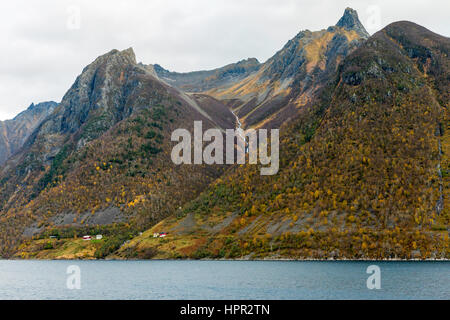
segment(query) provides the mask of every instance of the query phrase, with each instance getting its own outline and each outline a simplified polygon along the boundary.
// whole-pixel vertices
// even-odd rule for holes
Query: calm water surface
[[[446,299],[450,299],[450,262],[302,262],[280,261],[9,261],[1,260],[0,265],[0,299]],[[367,279],[370,275],[366,273],[367,266],[377,264],[381,269],[381,290],[368,290],[366,284]],[[71,265],[78,265],[81,271],[81,290],[67,290],[67,268]]]

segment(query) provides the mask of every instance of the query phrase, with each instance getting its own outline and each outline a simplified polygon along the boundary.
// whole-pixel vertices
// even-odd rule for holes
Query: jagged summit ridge
[[[48,115],[51,114],[56,107],[58,103],[53,101],[47,101],[34,104],[36,103],[32,102],[30,105],[25,111],[23,111],[14,117],[12,120],[20,119],[21,118],[28,114],[32,115],[32,116],[36,114],[38,112],[44,112]]]
[[[238,81],[259,70],[262,65],[256,58],[249,58],[233,63],[229,64],[223,67],[210,70],[204,70],[185,73],[172,72],[164,68],[158,64],[154,64],[153,68],[159,78],[187,92],[199,92],[226,85],[230,85]]]
[[[369,34],[365,29],[358,17],[357,11],[351,8],[347,7],[344,12],[344,14],[337,23],[335,26],[344,28],[348,30],[354,30],[359,33],[359,34],[365,38],[367,38],[370,36]]]
[[[0,166],[12,155],[21,148],[28,137],[54,110],[58,104],[50,100],[49,102],[33,103],[28,107],[28,109],[20,113],[11,120],[0,121]]]

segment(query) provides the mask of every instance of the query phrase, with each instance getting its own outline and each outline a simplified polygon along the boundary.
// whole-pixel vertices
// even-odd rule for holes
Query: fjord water
[[[450,262],[409,262],[331,261],[327,262],[311,261],[306,262],[292,261],[17,261],[2,260],[0,264],[0,299],[276,299],[446,299],[450,299]],[[371,275],[366,273],[367,267],[374,264],[379,266],[381,271],[381,289],[367,289],[366,280]],[[80,268],[81,289],[68,289],[66,283],[69,276],[66,272],[70,265],[75,265]]]

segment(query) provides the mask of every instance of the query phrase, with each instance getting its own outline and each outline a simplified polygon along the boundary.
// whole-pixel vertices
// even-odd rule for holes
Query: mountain
[[[175,166],[170,159],[172,144],[170,140],[171,134],[176,128],[186,128],[192,132],[194,120],[202,120],[204,130],[211,128],[227,129],[235,127],[235,117],[227,107],[214,99],[190,96],[164,83],[144,66],[137,63],[132,48],[122,51],[114,50],[98,58],[83,70],[52,114],[46,118],[30,136],[21,150],[6,162],[0,172],[1,246],[7,256],[9,248],[24,236],[32,236],[52,227],[64,226],[78,228],[86,226],[107,225],[121,236],[126,232],[134,232],[169,214],[172,210],[196,195],[224,170],[218,166]],[[117,232],[115,224],[119,223],[121,229],[127,223],[126,231]]]
[[[381,259],[392,258],[450,258],[450,212],[445,202],[449,194],[449,138],[450,39],[436,34],[411,22],[402,21],[390,25],[372,36],[344,59],[339,65],[335,74],[317,96],[284,131],[281,137],[280,172],[273,176],[260,176],[258,165],[237,166],[226,173],[196,199],[183,207],[182,213],[167,218],[120,249],[115,257],[129,258],[150,256],[154,258],[321,258]],[[151,236],[156,232],[168,232],[169,236],[162,241]]]
[[[370,36],[369,34],[359,20],[357,12],[353,9],[348,7],[345,10],[344,14],[341,18],[337,23],[336,26],[339,27],[343,28],[350,31],[354,30],[355,31],[363,38],[369,38]]]
[[[82,258],[226,258],[373,259],[450,258],[450,214],[446,201],[449,195],[449,132],[450,40],[413,23],[404,21],[394,23],[369,37],[353,9],[347,8],[336,25],[320,31],[302,31],[271,58],[262,64],[252,59],[214,70],[180,74],[170,72],[156,65],[137,64],[132,50],[110,51],[85,68],[54,111],[31,134],[20,151],[10,158],[0,170],[0,253],[3,257],[75,259]],[[185,128],[192,132],[193,120],[202,120],[204,128],[233,129],[240,120],[245,128],[280,128],[280,171],[274,176],[260,176],[260,165],[174,165],[169,157],[172,149],[171,133],[177,128]],[[103,234],[103,240],[92,242],[79,239],[84,234]],[[162,232],[169,233],[164,239],[152,235]]]
[[[300,32],[262,66],[257,73],[251,75],[245,79],[227,88],[223,87],[209,90],[209,94],[219,99],[226,100],[232,99],[233,106],[244,127],[279,127],[288,120],[296,117],[298,111],[311,102],[316,94],[334,72],[341,61],[367,38],[367,33],[360,23],[355,11],[346,8],[343,16],[336,25],[324,30],[312,32],[308,30]]]
[[[0,165],[4,163],[8,158],[20,149],[29,136],[40,124],[45,118],[53,112],[57,105],[57,102],[44,102],[37,104],[31,104],[27,110],[22,112],[13,119],[12,120],[0,121]]]
[[[156,65],[155,70],[159,76],[187,91],[202,92],[224,102],[235,110],[244,127],[279,127],[288,120],[296,117],[300,109],[312,101],[319,90],[334,72],[341,61],[364,41],[369,35],[359,21],[356,11],[347,8],[337,24],[327,29],[313,32],[308,30],[302,31],[286,43],[286,45],[265,63],[259,64],[256,59],[250,59],[215,70],[189,73],[170,73]]]

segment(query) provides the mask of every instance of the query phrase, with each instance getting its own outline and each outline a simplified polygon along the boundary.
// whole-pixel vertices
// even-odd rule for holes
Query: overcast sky
[[[2,42],[0,53],[0,120],[11,118],[34,102],[53,100],[59,102],[83,68],[98,56],[115,48],[120,50],[133,47],[138,60],[146,64],[158,63],[171,71],[189,71],[215,68],[249,57],[255,57],[263,63],[302,29],[319,30],[335,24],[342,15],[345,7],[349,6],[357,10],[361,21],[371,34],[390,23],[399,20],[409,20],[420,24],[439,34],[450,36],[450,0],[425,1],[409,0],[400,1],[386,0],[381,1],[291,0],[97,0],[27,0],[11,0],[0,2],[0,38]]]

